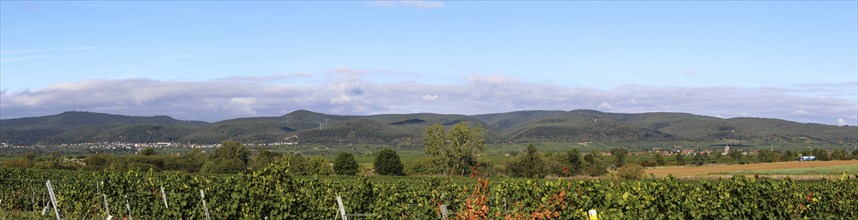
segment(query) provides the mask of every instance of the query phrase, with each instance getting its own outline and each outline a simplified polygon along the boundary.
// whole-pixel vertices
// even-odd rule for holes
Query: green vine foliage
[[[461,217],[463,213],[484,213],[483,218],[498,219],[508,218],[587,219],[586,210],[596,209],[603,219],[858,219],[858,181],[846,177],[836,180],[802,181],[746,178],[741,176],[718,180],[678,180],[670,177],[659,179],[625,180],[529,179],[501,178],[483,182],[451,177],[299,177],[289,175],[289,166],[287,162],[253,172],[230,175],[195,175],[146,171],[110,172],[80,172],[0,168],[0,219],[18,218],[24,213],[39,215],[49,200],[44,182],[51,179],[62,216],[67,219],[96,219],[105,217],[104,195],[113,218],[131,216],[136,219],[204,219],[205,214],[199,191],[204,190],[207,208],[214,219],[338,219],[337,195],[342,198],[347,213],[357,219],[437,219],[441,217],[439,206],[445,204],[450,213],[449,218]],[[161,186],[167,196],[167,207],[163,201]],[[126,195],[130,211],[126,207]]]

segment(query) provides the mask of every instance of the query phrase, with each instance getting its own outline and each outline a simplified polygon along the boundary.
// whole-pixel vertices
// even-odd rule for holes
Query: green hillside
[[[177,120],[167,116],[154,116],[150,117],[128,116],[86,112],[67,112],[56,115],[26,118],[0,120],[0,142],[18,145],[49,144],[80,143],[123,141],[121,142],[148,142],[173,141],[207,125],[207,122]]]
[[[167,116],[139,117],[83,112],[70,112],[48,116],[0,120],[0,141],[8,144],[23,145],[101,142],[165,142],[218,143],[229,140],[251,143],[267,143],[293,141],[304,143],[335,144],[343,143],[368,144],[417,145],[422,144],[422,136],[427,126],[438,123],[448,127],[460,122],[464,122],[485,128],[488,143],[571,142],[702,141],[706,142],[739,141],[778,143],[848,145],[858,142],[858,127],[800,123],[777,119],[755,118],[734,118],[726,119],[682,113],[608,113],[591,110],[553,111],[522,111],[468,116],[468,115],[425,113],[407,114],[387,114],[363,116],[349,116],[331,115],[303,110],[298,110],[279,117],[259,117],[231,119],[212,123],[176,120]]]

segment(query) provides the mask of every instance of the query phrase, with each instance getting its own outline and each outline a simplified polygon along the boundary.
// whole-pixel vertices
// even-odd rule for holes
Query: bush
[[[151,156],[156,154],[155,150],[152,148],[148,148],[148,147],[143,149],[138,152],[139,155],[147,156]]]
[[[229,141],[222,144],[222,146],[216,149],[210,160],[206,162],[202,169],[206,172],[215,173],[238,173],[245,170],[247,167],[250,153],[244,145],[238,142]]]
[[[230,159],[222,159],[215,161],[207,161],[203,167],[204,172],[210,173],[225,174],[231,174],[238,173],[246,169],[242,161],[238,158],[234,158]]]
[[[522,154],[521,152],[518,157],[515,161],[508,163],[508,167],[510,171],[510,176],[521,177],[541,177],[545,175],[545,166],[542,158],[535,147],[531,143]]]
[[[113,160],[111,155],[105,154],[94,154],[87,156],[84,160],[85,165],[88,167],[101,168],[109,166],[112,161]]]
[[[403,169],[403,165],[396,151],[388,148],[380,151],[376,157],[374,163],[374,169],[378,175],[395,175],[400,176],[404,175]]]
[[[622,178],[625,179],[640,179],[644,177],[644,167],[638,164],[634,163],[628,163],[626,164],[625,164],[617,170],[617,175]]]
[[[441,173],[440,166],[433,164],[433,160],[430,158],[425,158],[423,159],[414,160],[408,164],[405,168],[405,174],[410,175],[422,174],[424,175]]]
[[[607,168],[607,167],[603,162],[599,161],[595,162],[597,163],[590,164],[586,169],[585,167],[585,172],[591,176],[602,176],[608,173]]]
[[[333,166],[334,172],[338,175],[355,175],[358,171],[358,165],[352,154],[344,152],[340,152],[336,157],[334,163],[334,168]]]
[[[639,165],[646,167],[653,167],[657,166],[657,163],[651,160],[647,160],[640,163],[642,164]]]

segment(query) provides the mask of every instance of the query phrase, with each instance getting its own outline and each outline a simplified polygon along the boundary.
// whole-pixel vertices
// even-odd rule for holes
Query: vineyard
[[[603,219],[764,219],[830,219],[856,219],[858,212],[858,181],[844,177],[838,180],[800,181],[745,178],[740,176],[719,180],[678,180],[671,177],[635,181],[548,179],[466,179],[446,177],[369,177],[351,178],[329,177],[298,177],[290,175],[285,167],[270,167],[256,172],[233,175],[200,175],[130,171],[126,172],[72,172],[0,168],[0,219],[34,218],[43,219],[56,219],[46,182],[50,179],[59,214],[64,219],[103,219],[110,213],[114,218],[147,219],[341,219],[337,197],[341,198],[345,213],[351,219],[440,219],[444,213],[448,218],[469,219],[586,219],[588,210],[595,209]]]

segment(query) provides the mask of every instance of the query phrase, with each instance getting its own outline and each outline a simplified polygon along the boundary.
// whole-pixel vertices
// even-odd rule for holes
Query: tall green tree
[[[280,158],[283,156],[279,154],[271,152],[265,149],[261,148],[257,150],[257,154],[256,155],[252,157],[250,167],[255,170],[258,170],[266,167],[275,162]]]
[[[683,154],[680,153],[675,156],[675,160],[677,164],[677,165],[681,166],[686,165],[686,162]]]
[[[759,162],[766,163],[774,162],[775,161],[775,157],[774,152],[768,149],[761,149],[763,150],[759,150],[756,156]]]
[[[583,167],[583,163],[581,154],[577,149],[573,149],[569,151],[567,151],[566,157],[570,167],[569,168],[570,172],[569,175],[575,175],[581,173]]]
[[[813,148],[812,155],[817,157],[816,158],[816,159],[822,161],[826,161],[831,160],[828,151],[819,148],[815,148],[814,150]]]
[[[664,156],[660,153],[654,153],[654,158],[655,162],[658,166],[662,166],[666,165],[666,162]]]
[[[831,153],[831,158],[835,160],[848,160],[849,158],[848,154],[843,150],[839,148],[835,148]]]
[[[584,156],[584,160],[587,162],[587,166],[584,172],[591,176],[600,176],[604,175],[608,173],[607,166],[598,155],[598,153],[594,150]]]
[[[780,161],[795,161],[798,156],[796,153],[790,150],[785,150],[781,156]]]
[[[613,165],[618,168],[622,166],[625,162],[625,158],[629,152],[625,149],[621,148],[614,148],[610,150],[610,152],[614,159],[614,163]]]
[[[432,159],[434,165],[441,167],[442,172],[448,172],[452,174],[463,175],[469,174],[477,164],[477,156],[485,147],[485,140],[483,136],[483,130],[479,127],[471,127],[465,122],[460,122],[452,127],[449,132],[445,132],[443,126],[439,124],[434,124],[427,128],[426,134],[424,137],[424,153]]]
[[[223,143],[220,147],[216,149],[214,153],[210,158],[210,160],[206,162],[203,168],[205,172],[216,173],[237,173],[246,170],[250,154],[249,150],[242,144],[238,142],[229,141]]]
[[[152,156],[156,154],[155,150],[152,148],[146,147],[148,148],[144,148],[138,152],[139,155],[148,156]]]
[[[356,175],[358,169],[358,165],[352,153],[341,152],[337,154],[334,162],[333,167],[334,172],[338,175]]]
[[[233,159],[238,160],[242,163],[246,165],[249,160],[250,156],[250,151],[246,147],[246,146],[238,142],[232,141],[227,141],[222,144],[221,147],[217,148],[211,158],[215,160],[221,159],[226,160]]]
[[[733,158],[736,163],[740,163],[742,160],[744,156],[742,151],[736,150],[730,150],[728,154],[731,158]]]
[[[513,161],[508,164],[512,176],[521,177],[535,177],[539,178],[545,175],[545,164],[543,160],[541,155],[538,153],[536,148],[530,143],[523,153],[519,154],[519,158],[517,160]]]
[[[400,176],[404,175],[403,169],[403,165],[396,151],[387,147],[379,152],[374,161],[374,168],[376,172],[380,175],[393,175]]]
[[[326,176],[334,174],[331,164],[328,160],[319,156],[312,156],[306,161],[305,170],[306,175],[315,175]]]
[[[851,156],[853,160],[858,160],[858,149],[854,149],[851,153]]]
[[[702,166],[704,163],[705,165],[706,155],[702,153],[697,152],[699,153],[695,153],[695,154],[693,157],[694,165],[698,166]]]

